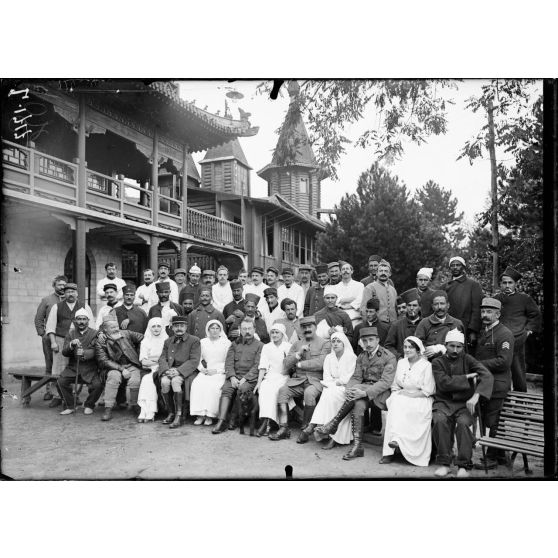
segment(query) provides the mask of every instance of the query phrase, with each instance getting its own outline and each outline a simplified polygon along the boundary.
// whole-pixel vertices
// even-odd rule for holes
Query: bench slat
[[[523,453],[540,457],[544,457],[544,448],[539,446],[527,445],[514,442],[509,442],[496,438],[484,437],[479,440],[479,444],[490,447]]]
[[[535,434],[531,433],[521,432],[512,429],[498,428],[497,433],[498,438],[501,436],[506,437],[506,436],[523,439],[528,441],[531,440],[534,442],[539,442],[544,443],[544,435],[540,434]]]
[[[511,418],[515,418],[523,420],[530,420],[536,422],[543,423],[543,415],[541,414],[529,412],[516,412],[515,408],[512,413],[512,411],[507,409],[503,409],[500,414],[500,416],[505,416]]]
[[[544,433],[544,427],[537,423],[529,423],[512,420],[508,418],[502,418],[501,416],[499,423],[504,424],[508,426],[518,428],[535,432],[540,433]]]
[[[540,445],[544,446],[544,438],[535,438],[531,436],[525,436],[513,432],[505,431],[497,431],[496,437],[503,440],[516,441],[520,443],[524,443],[530,445]]]

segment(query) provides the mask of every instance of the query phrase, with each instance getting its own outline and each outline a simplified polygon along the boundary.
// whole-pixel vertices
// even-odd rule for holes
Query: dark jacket
[[[347,384],[347,389],[356,386],[366,391],[368,399],[373,401],[380,409],[387,410],[385,403],[391,393],[391,386],[395,377],[396,365],[396,360],[394,356],[391,352],[378,345],[376,352],[370,357],[367,351],[363,351],[357,358],[355,369],[354,373]]]
[[[222,313],[214,308],[211,304],[205,306],[199,305],[188,315],[187,328],[188,333],[201,339],[206,337],[206,333],[205,329],[208,322],[215,319],[221,322],[224,331],[226,331],[226,326],[225,319]]]
[[[527,329],[535,333],[541,332],[541,312],[534,300],[528,295],[517,291],[510,295],[499,293],[494,296],[502,303],[500,322],[506,326],[516,338],[524,334]]]
[[[377,319],[371,323],[365,319],[360,323],[355,326],[353,334],[352,344],[354,349],[357,356],[363,351],[362,347],[360,346],[358,342],[360,338],[360,329],[367,327],[376,327],[378,332],[380,345],[384,346],[388,333],[389,329],[389,325]]]
[[[453,316],[447,315],[443,323],[440,322],[434,314],[421,320],[417,326],[415,332],[415,336],[419,338],[424,343],[425,347],[437,344],[445,344],[445,338],[449,330],[457,329],[464,333],[464,327],[461,321]]]
[[[142,368],[139,358],[139,347],[144,335],[139,333],[125,330],[120,330],[121,337],[118,339],[113,339],[107,335],[104,342],[101,342],[97,339],[95,347],[97,361],[101,369],[110,370],[120,370],[122,366],[129,363],[139,368]]]
[[[485,329],[480,332],[477,346],[475,352],[475,358],[490,371],[494,378],[494,383],[492,395],[492,399],[501,398],[505,398],[508,392],[511,388],[511,364],[513,359],[514,341],[514,337],[511,331],[500,322],[493,327],[487,330]]]
[[[48,318],[51,308],[55,305],[64,300],[64,296],[59,297],[56,293],[52,293],[42,299],[37,309],[36,314],[34,320],[34,324],[38,335],[43,336],[45,335],[46,322]]]
[[[483,296],[482,288],[478,282],[464,275],[460,277],[452,280],[442,287],[447,292],[451,315],[462,321],[465,335],[470,331],[479,332],[481,328],[480,307]]]
[[[407,293],[411,293],[417,296],[419,302],[421,313],[421,317],[424,318],[429,316],[433,313],[432,307],[432,303],[434,290],[428,287],[424,292],[415,287],[404,292],[401,296],[405,295]]]
[[[86,383],[90,383],[94,377],[98,372],[95,347],[96,343],[97,330],[88,327],[81,336],[76,328],[75,328],[66,335],[62,350],[62,354],[70,359],[68,364],[61,374],[62,377],[76,377],[77,361],[79,357],[79,375]],[[76,356],[74,348],[69,346],[74,339],[79,339],[82,347],[85,353],[80,357]]]
[[[350,342],[353,343],[353,328],[352,321],[347,312],[339,308],[335,308],[332,310],[325,307],[315,313],[316,324],[319,324],[323,320],[325,320],[329,327],[334,327],[339,325],[343,327],[343,331]]]
[[[465,407],[467,400],[477,393],[486,399],[490,399],[493,387],[493,376],[483,365],[467,353],[462,352],[455,361],[450,359],[445,355],[435,358],[432,362],[432,369],[436,385],[436,390],[434,397],[433,410],[441,412],[448,416]],[[475,389],[473,380],[466,379],[466,374],[478,372],[478,382]]]
[[[317,285],[309,287],[308,291],[306,292],[303,313],[304,316],[309,316],[313,315],[318,311],[325,307],[325,303],[323,299],[324,287],[318,284]]]
[[[165,340],[162,352],[159,361],[159,366],[157,374],[159,376],[171,368],[176,368],[184,378],[191,376],[197,369],[199,365],[201,357],[201,350],[200,341],[198,337],[186,333],[183,337],[179,338],[174,335]]]
[[[288,380],[286,385],[293,387],[303,384],[307,381],[321,392],[323,387],[320,382],[323,378],[323,365],[325,358],[331,349],[330,342],[316,335],[313,340],[309,342],[304,339],[298,341],[292,345],[287,356],[284,361],[284,369],[293,375]],[[303,353],[299,362],[294,354],[299,351],[305,345],[309,345],[310,350]],[[295,365],[300,362],[300,369]]]
[[[124,320],[129,319],[129,323],[126,329],[132,331],[139,333],[145,333],[147,327],[148,319],[144,311],[137,306],[132,306],[132,308],[128,309],[122,304],[114,309],[118,321],[119,327]]]
[[[380,337],[380,343],[394,354],[398,360],[403,358],[403,345],[404,341],[407,337],[415,335],[417,327],[421,319],[417,318],[415,322],[411,322],[407,316],[403,316],[391,325],[387,334],[385,344],[383,344]]]
[[[244,378],[247,382],[254,382],[257,380],[259,373],[258,367],[260,362],[261,352],[263,347],[263,343],[254,338],[247,341],[240,339],[239,342],[232,343],[227,352],[225,363],[225,371],[227,380],[233,377],[240,379]]]

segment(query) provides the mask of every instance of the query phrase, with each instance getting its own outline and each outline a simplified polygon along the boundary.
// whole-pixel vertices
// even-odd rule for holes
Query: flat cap
[[[204,270],[202,274],[204,276],[215,276],[215,274],[216,274],[214,270],[206,269],[208,270]]]
[[[307,264],[304,264],[299,267],[299,271],[307,271],[311,272],[313,267]]]
[[[277,275],[279,275],[279,271],[276,267],[272,266],[269,266],[266,271],[268,272],[270,271],[276,274]]]
[[[103,291],[105,291],[105,292],[110,289],[117,291],[118,291],[118,288],[116,284],[114,283],[108,283],[103,286]],[[66,286],[67,288],[67,285]]]
[[[292,275],[294,274],[292,268],[288,267],[284,267],[286,268],[283,268],[281,273],[282,273],[283,277],[285,275]]]
[[[262,275],[264,274],[264,269],[260,266],[253,266],[250,273],[258,273]]]
[[[166,269],[170,269],[169,265],[167,263],[163,262],[162,262],[158,265],[158,269],[162,268],[163,267],[168,268]]]
[[[299,319],[299,322],[300,326],[309,325],[316,325],[316,320],[314,316],[307,316]]]
[[[277,293],[277,289],[272,287],[269,287],[264,290],[264,297],[266,297],[272,295],[277,297],[278,291]]]
[[[69,290],[78,290],[78,287],[76,283],[66,283],[66,284],[64,287],[64,291]]]
[[[374,336],[379,337],[377,327],[371,326],[373,327],[367,327],[361,328],[359,334],[359,338],[361,338],[369,336]]]
[[[136,292],[136,288],[133,286],[128,284],[122,288],[122,292],[123,294],[127,294],[132,293],[132,294]]]
[[[328,270],[334,267],[340,267],[340,263],[338,261],[334,261],[327,264]]]
[[[186,275],[187,273],[186,269],[182,268],[176,268],[174,272],[175,277],[178,274],[182,274]]]
[[[322,264],[317,264],[315,270],[316,268],[316,273],[319,274],[327,273],[328,271],[328,265],[326,264],[320,263]]]

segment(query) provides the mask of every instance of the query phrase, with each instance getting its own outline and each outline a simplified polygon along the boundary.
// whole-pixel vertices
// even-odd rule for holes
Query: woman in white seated
[[[225,360],[231,342],[227,337],[219,320],[209,320],[205,329],[206,337],[200,340],[201,352],[201,359],[196,378],[192,381],[190,396],[190,416],[198,416],[193,425],[212,425],[213,418],[217,417],[219,404],[220,390],[225,381]]]
[[[279,389],[286,383],[289,377],[284,371],[283,362],[291,347],[291,343],[288,342],[285,325],[281,323],[274,323],[269,332],[271,341],[262,348],[259,367],[259,375],[254,394],[259,393],[259,416],[264,419],[261,424],[257,432],[258,436],[268,435],[270,428],[270,421],[277,421],[277,398]]]
[[[432,444],[431,440],[432,396],[435,391],[436,387],[430,362],[422,356],[424,349],[423,343],[416,336],[409,336],[404,341],[403,348],[404,358],[398,361],[394,381],[391,388],[392,392],[386,403],[388,408],[381,464],[390,463],[393,458],[397,448],[406,460],[416,466],[428,466]]]
[[[154,416],[157,411],[157,391],[153,379],[153,373],[158,370],[158,361],[163,349],[164,343],[168,336],[163,326],[163,319],[156,317],[149,320],[145,334],[140,346],[139,359],[144,369],[150,370],[150,373],[144,375],[141,381],[138,397],[138,405],[142,408],[137,420],[140,423],[154,421]]]
[[[341,331],[336,331],[330,335],[331,351],[325,358],[323,366],[323,378],[321,382],[324,387],[318,403],[312,416],[311,423],[305,430],[307,435],[312,433],[316,425],[324,425],[334,417],[345,402],[345,386],[354,373],[357,358],[350,342],[345,334]],[[321,447],[328,450],[339,444],[349,444],[352,438],[351,425],[351,417],[350,412],[340,423],[336,433],[331,435],[327,444]]]

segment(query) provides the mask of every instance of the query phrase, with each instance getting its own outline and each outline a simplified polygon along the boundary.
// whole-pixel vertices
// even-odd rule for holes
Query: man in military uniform
[[[446,333],[454,328],[464,332],[464,327],[461,321],[448,314],[450,307],[448,300],[448,294],[442,290],[438,290],[433,293],[433,312],[429,317],[421,319],[416,328],[415,335],[424,343],[425,349],[424,356],[430,360],[446,353],[445,342]]]
[[[238,338],[240,321],[244,318],[245,313],[244,309],[245,305],[245,301],[243,298],[243,286],[241,281],[237,279],[230,282],[230,284],[233,296],[233,300],[226,305],[223,311],[223,315],[225,319],[227,336],[232,340]]]
[[[187,316],[187,329],[190,334],[201,339],[206,337],[206,326],[209,321],[213,319],[220,321],[224,331],[226,326],[225,319],[222,313],[213,307],[212,302],[212,287],[205,285],[200,288],[199,294],[200,298],[200,304]]]
[[[58,380],[58,387],[63,397],[66,409],[59,414],[66,415],[74,412],[73,404],[74,399],[71,387],[76,381],[78,362],[79,360],[79,376],[78,381],[88,385],[88,397],[84,405],[84,414],[88,415],[92,414],[96,403],[103,391],[103,384],[99,376],[95,352],[95,348],[98,330],[89,328],[89,316],[85,310],[79,308],[76,312],[74,319],[75,328],[66,335],[62,352],[69,359],[68,364],[61,374]]]
[[[417,296],[419,302],[422,319],[432,314],[432,299],[434,291],[430,286],[433,270],[432,268],[422,268],[417,272],[416,281],[416,287],[405,292],[411,292]]]
[[[397,292],[390,279],[391,275],[391,265],[386,260],[382,260],[378,266],[377,279],[366,286],[363,293],[360,309],[363,316],[365,315],[367,301],[371,299],[379,299],[378,319],[386,324],[388,328],[391,323],[398,321],[396,308]]]
[[[381,260],[382,260],[381,256],[377,255],[370,255],[368,262],[368,267],[369,275],[360,281],[366,286],[371,283],[377,280],[377,272],[378,266]]]
[[[347,414],[351,413],[354,440],[348,452],[343,456],[344,461],[364,456],[364,449],[362,445],[364,426],[364,415],[370,407],[372,411],[371,424],[374,433],[380,436],[382,427],[381,410],[388,410],[385,403],[391,392],[390,389],[394,379],[396,367],[396,362],[394,354],[379,345],[379,335],[376,327],[365,327],[360,330],[360,337],[364,350],[357,358],[354,374],[347,384],[345,395],[346,399],[336,416],[328,423],[316,429],[315,437],[318,442],[330,434],[335,433],[340,422]]]
[[[316,284],[311,280],[312,266],[304,264],[299,267],[298,274],[298,278],[297,283],[302,287],[305,298],[310,287],[314,286]]]
[[[321,382],[323,378],[323,365],[325,358],[330,351],[330,343],[316,334],[316,319],[312,316],[300,318],[300,323],[303,331],[304,339],[293,344],[284,362],[284,370],[291,374],[286,384],[279,389],[278,396],[278,421],[280,428],[276,433],[270,435],[269,439],[275,441],[290,437],[290,431],[288,425],[288,403],[291,398],[303,397],[304,410],[302,429],[297,443],[305,443],[315,427],[310,422],[318,399],[323,389]]]
[[[353,326],[351,318],[347,312],[336,306],[338,298],[338,294],[334,287],[330,286],[326,286],[324,290],[324,299],[326,306],[315,313],[315,318],[317,326],[317,334],[324,339],[329,339],[331,335],[335,330],[335,326],[340,326],[350,342],[352,343],[353,339]]]
[[[367,302],[363,321],[355,326],[354,333],[352,340],[353,347],[357,356],[362,352],[362,348],[359,343],[360,335],[359,333],[362,328],[367,327],[376,327],[378,331],[380,341],[380,345],[384,346],[385,341],[387,337],[389,329],[388,325],[380,321],[377,314],[379,307],[379,299],[372,298]]]
[[[341,282],[341,266],[339,261],[333,261],[328,264],[329,284],[331,285],[335,285]]]
[[[421,319],[420,312],[419,299],[415,289],[412,289],[402,294],[401,296],[406,305],[405,315],[392,324],[389,329],[385,342],[385,348],[389,350],[395,355],[397,360],[403,358],[403,344],[405,339],[410,336],[414,336],[417,326]]]
[[[494,298],[483,298],[481,305],[481,319],[483,327],[479,335],[475,356],[478,361],[487,368],[494,378],[492,394],[489,400],[481,399],[481,410],[484,428],[489,428],[489,434],[492,438],[496,433],[500,412],[507,394],[511,388],[511,366],[514,349],[514,337],[512,332],[499,321],[502,303]],[[506,463],[505,452],[494,448],[488,448],[486,456],[486,462],[477,463],[475,467],[493,469],[500,463]]]
[[[126,329],[140,333],[145,333],[148,321],[145,312],[138,307],[134,305],[136,290],[133,286],[126,285],[122,290],[124,298],[122,304],[113,309],[121,329]]]
[[[317,264],[316,269],[318,283],[309,287],[306,293],[303,314],[305,316],[315,315],[316,312],[324,307],[325,303],[323,299],[324,287],[329,284],[328,266],[325,264]]]
[[[238,342],[232,343],[228,350],[225,362],[225,369],[226,379],[221,389],[221,395],[219,403],[218,421],[211,433],[216,434],[223,433],[227,428],[227,416],[237,391],[253,393],[259,375],[258,371],[263,343],[254,338],[254,322],[245,320],[241,322],[240,329],[241,334]]]
[[[434,359],[432,363],[432,369],[436,385],[433,406],[432,436],[436,452],[436,462],[439,466],[434,475],[440,477],[448,476],[450,470],[454,433],[457,443],[457,455],[454,461],[458,468],[457,477],[468,477],[472,465],[472,456],[474,439],[470,428],[473,424],[473,415],[480,396],[488,400],[492,394],[493,377],[485,367],[470,355],[464,352],[465,337],[461,331],[454,329],[447,333],[445,340],[445,354]],[[475,378],[479,381],[475,387]]]
[[[502,303],[500,322],[511,330],[514,336],[514,352],[511,367],[513,390],[527,392],[526,376],[525,343],[528,337],[534,333],[538,333],[541,329],[541,312],[534,300],[529,295],[517,291],[517,283],[521,278],[521,274],[509,265],[500,278],[501,292],[494,297]]]
[[[183,389],[185,401],[189,403],[191,385],[197,373],[197,369],[200,363],[201,353],[200,341],[198,337],[188,334],[186,324],[187,320],[186,316],[173,316],[172,321],[172,327],[173,335],[165,340],[162,352],[159,361],[159,366],[156,376],[160,379],[161,393],[168,411],[168,415],[162,422],[172,428],[178,428],[182,423]],[[172,387],[173,400],[171,404],[170,393]]]

